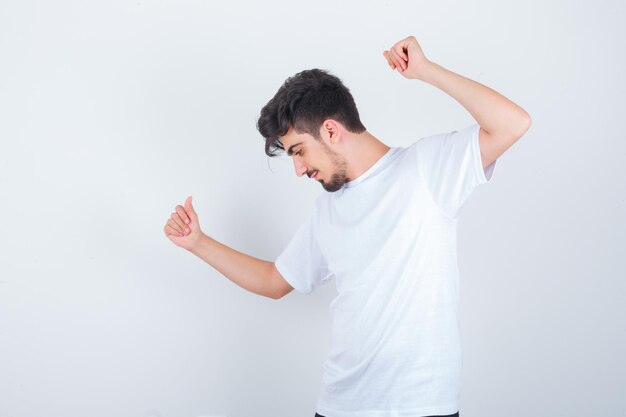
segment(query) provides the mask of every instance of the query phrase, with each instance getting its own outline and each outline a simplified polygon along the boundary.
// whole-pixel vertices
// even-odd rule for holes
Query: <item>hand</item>
[[[184,207],[180,205],[176,206],[175,211],[168,220],[164,229],[166,235],[172,242],[178,246],[191,251],[199,242],[203,233],[200,228],[197,214],[193,208],[191,203],[192,197],[190,196],[186,201]]]
[[[383,52],[384,57],[386,58],[389,65],[392,69],[397,69],[405,78],[416,79],[420,79],[422,74],[431,62],[425,56],[415,37],[410,36],[394,44],[390,49]]]

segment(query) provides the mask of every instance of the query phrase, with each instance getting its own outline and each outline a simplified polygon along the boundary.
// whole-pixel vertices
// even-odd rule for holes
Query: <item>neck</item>
[[[374,165],[385,153],[389,151],[390,147],[384,144],[369,132],[366,131],[360,134],[354,134],[352,139],[346,142],[351,144],[350,148],[345,156],[347,164],[347,175],[350,180],[354,179],[358,177]]]

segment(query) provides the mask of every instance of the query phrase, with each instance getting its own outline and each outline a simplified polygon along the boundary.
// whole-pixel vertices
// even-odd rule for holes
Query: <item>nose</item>
[[[307,173],[307,168],[300,158],[296,157],[294,157],[294,164],[296,175],[299,177]]]

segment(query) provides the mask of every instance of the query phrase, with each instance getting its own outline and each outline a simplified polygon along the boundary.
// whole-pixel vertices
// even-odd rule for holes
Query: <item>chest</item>
[[[426,226],[432,214],[432,201],[424,183],[417,176],[409,175],[383,177],[371,182],[366,182],[345,193],[322,208],[316,236],[320,249],[339,285],[345,277],[359,277],[364,270],[374,268],[384,268],[385,263],[406,262],[407,255],[427,230]]]

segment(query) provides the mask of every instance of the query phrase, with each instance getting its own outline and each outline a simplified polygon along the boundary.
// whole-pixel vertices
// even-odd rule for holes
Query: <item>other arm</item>
[[[293,289],[276,269],[274,262],[261,260],[237,251],[215,240],[203,233],[200,227],[198,216],[192,204],[191,195],[186,201],[184,207],[179,204],[166,223],[164,230],[166,237],[178,246],[186,249],[202,259],[229,279],[241,287],[253,293],[276,299],[280,298],[288,293]]]
[[[231,248],[203,234],[197,245],[189,251],[202,259],[223,275],[239,286],[251,292],[271,298],[278,299],[289,293],[293,289],[276,269],[274,262],[265,261],[245,254]]]

